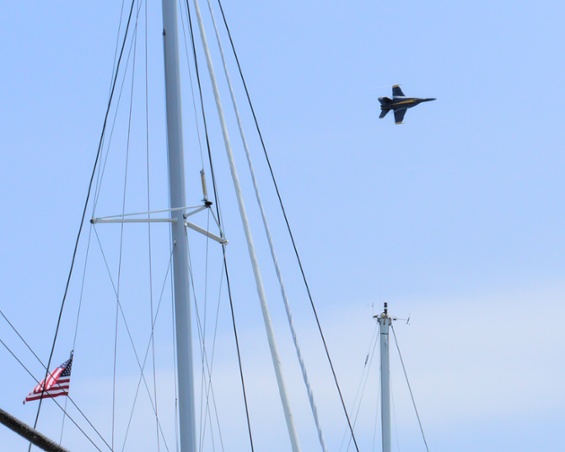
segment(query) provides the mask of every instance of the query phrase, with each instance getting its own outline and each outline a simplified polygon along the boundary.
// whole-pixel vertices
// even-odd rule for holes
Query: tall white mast
[[[180,82],[178,48],[177,10],[175,0],[162,0],[166,95],[166,106],[168,149],[169,181],[173,251],[173,272],[177,355],[179,423],[181,452],[196,452],[196,435],[194,403],[193,362],[191,338],[191,321],[189,293],[188,249],[187,234],[184,225],[185,189]]]
[[[377,316],[374,316],[377,320],[379,324],[380,338],[381,394],[381,409],[382,431],[382,452],[391,452],[391,424],[390,401],[390,378],[389,355],[389,328],[392,323],[393,318],[388,315],[388,309],[386,301],[384,304],[384,312]]]

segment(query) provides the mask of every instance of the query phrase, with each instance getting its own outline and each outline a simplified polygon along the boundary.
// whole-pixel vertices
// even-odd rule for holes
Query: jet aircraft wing
[[[404,117],[407,110],[408,109],[404,108],[402,109],[398,109],[394,111],[395,121],[396,124],[402,124],[403,122]]]

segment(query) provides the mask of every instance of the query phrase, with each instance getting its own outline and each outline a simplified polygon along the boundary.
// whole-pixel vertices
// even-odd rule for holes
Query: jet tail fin
[[[389,108],[392,101],[390,98],[386,97],[379,97],[378,99],[381,105],[381,108]]]
[[[390,106],[392,102],[391,98],[385,97],[379,97],[378,99],[381,105],[381,112],[379,118],[384,118],[390,110]]]

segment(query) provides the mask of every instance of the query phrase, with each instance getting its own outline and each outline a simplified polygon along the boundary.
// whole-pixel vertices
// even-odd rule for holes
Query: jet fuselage
[[[424,98],[406,97],[398,85],[394,85],[392,89],[393,95],[392,99],[385,97],[379,97],[378,99],[381,105],[381,111],[380,118],[384,118],[389,111],[393,109],[395,116],[395,121],[397,124],[401,124],[407,109],[415,106],[421,103],[436,100],[435,98]]]

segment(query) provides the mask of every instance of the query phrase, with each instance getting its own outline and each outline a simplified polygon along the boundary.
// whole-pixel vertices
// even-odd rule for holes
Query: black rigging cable
[[[36,359],[43,368],[47,369],[39,357],[34,351],[28,343],[19,332],[2,311],[0,309],[0,314],[23,343]],[[65,401],[70,400],[77,410],[83,417],[96,433],[105,444],[110,447],[106,442],[102,436],[70,396],[67,396]],[[0,338],[0,342],[24,369],[35,381],[37,383],[39,383],[35,377],[22,362]],[[65,408],[58,405],[66,415],[70,418],[67,413]],[[79,430],[92,442],[92,441],[79,426]]]
[[[39,385],[39,381],[8,346],[4,341],[0,339],[0,342],[12,356],[20,365],[32,378]],[[101,450],[78,424],[71,416],[69,416],[65,409],[61,406],[57,400],[53,400],[56,404],[66,415],[86,438],[92,443],[97,450]],[[78,407],[71,397],[67,395],[67,397],[75,407],[97,434],[110,450],[112,450],[110,446],[92,424],[85,415]],[[34,352],[30,348],[30,351],[37,359],[41,365],[45,367],[44,365]]]
[[[392,325],[391,325],[396,347],[398,351],[400,360],[403,370],[406,381],[410,394],[412,402],[416,415],[422,436],[426,449],[429,452],[428,445],[424,433],[423,427],[421,421],[415,402],[411,386],[409,382],[406,370],[400,349],[398,343],[395,331]]]
[[[33,355],[36,359],[37,361],[41,363],[41,361],[37,354],[36,354],[28,343],[19,332],[6,316],[0,308],[0,314],[19,338]]]
[[[89,183],[78,232],[75,243],[68,275],[59,313],[54,337],[46,369],[45,378],[48,377],[51,364],[57,340],[63,312],[68,293],[73,272],[79,244],[85,220],[95,176],[102,149],[102,145],[108,120],[117,81],[117,76],[124,51],[130,25],[135,3],[135,0],[132,0],[123,40],[115,71],[106,111],[101,132],[97,151]],[[33,427],[36,428],[39,419],[43,398],[40,398],[37,412]],[[31,450],[31,442],[29,448]]]
[[[216,207],[216,213],[221,232],[222,239],[223,237],[223,231],[219,199],[209,138],[206,118],[203,100],[201,83],[193,31],[192,18],[188,0],[186,0],[189,27],[191,39],[195,70],[198,86],[204,128],[208,155]],[[242,388],[247,425],[251,451],[254,452],[254,447],[247,396],[240,349],[239,341],[236,324],[234,307],[228,268],[226,254],[226,247],[224,243],[222,246],[223,259],[231,316],[237,354],[240,377]]]
[[[335,383],[356,450],[359,451],[350,419],[338,381],[334,366],[330,356],[328,347],[322,330],[321,325],[313,300],[310,289],[292,231],[273,170],[266,148],[249,92],[232,37],[231,32],[226,19],[222,5],[221,0],[217,0],[233,53],[247,98],[264,154],[270,173],[276,193],[292,244],[307,293],[314,315],[316,322],[333,376]]]

